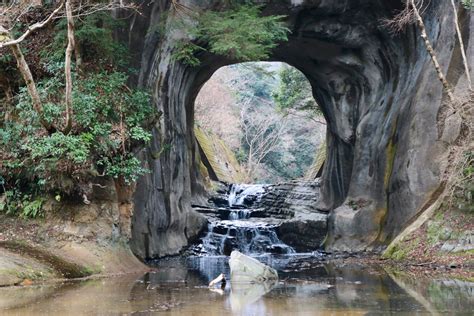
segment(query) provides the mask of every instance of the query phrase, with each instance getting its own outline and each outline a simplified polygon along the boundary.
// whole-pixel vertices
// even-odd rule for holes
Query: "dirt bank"
[[[56,218],[33,220],[22,219],[0,215],[0,286],[5,286],[19,284],[29,284],[48,281],[55,279],[68,279],[85,277],[93,275],[103,275],[129,273],[145,271],[149,269],[133,255],[124,241],[120,239],[107,238],[105,229],[100,229],[103,220],[98,220],[95,228],[87,227],[83,224],[79,224],[72,217],[68,220],[63,220]]]

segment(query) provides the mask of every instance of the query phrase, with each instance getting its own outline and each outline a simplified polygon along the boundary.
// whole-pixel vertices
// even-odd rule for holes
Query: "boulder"
[[[294,218],[282,221],[281,225],[277,228],[277,234],[281,241],[292,247],[298,252],[307,252],[316,250],[320,248],[326,236],[327,230],[327,214],[319,212],[297,212]]]
[[[278,280],[278,274],[276,270],[262,263],[255,259],[250,257],[243,254],[238,251],[232,251],[229,262],[231,273],[231,283],[262,283],[274,280]]]

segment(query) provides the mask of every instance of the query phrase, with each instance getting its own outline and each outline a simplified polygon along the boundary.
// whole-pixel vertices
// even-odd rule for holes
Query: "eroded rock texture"
[[[257,205],[265,216],[273,218],[279,218],[277,232],[278,237],[286,244],[292,247],[298,252],[308,252],[316,250],[320,248],[327,234],[327,214],[316,209],[318,201],[321,197],[319,193],[319,185],[313,182],[308,182],[296,181],[294,182],[282,183],[270,186],[266,189],[266,193],[262,195],[261,201]]]
[[[264,14],[284,14],[292,31],[289,41],[280,45],[273,53],[271,60],[283,61],[300,69],[310,80],[315,98],[322,108],[328,124],[328,158],[322,176],[322,197],[318,208],[330,211],[329,230],[327,248],[335,250],[360,250],[382,246],[392,239],[424,206],[440,186],[447,146],[458,137],[459,122],[451,116],[449,125],[444,123],[443,91],[416,27],[411,25],[401,34],[393,35],[382,25],[381,20],[393,16],[393,11],[402,8],[402,1],[362,0],[327,1],[323,0],[303,1],[264,1]],[[144,15],[134,17],[129,28],[129,40],[138,58],[141,71],[138,79],[139,85],[152,87],[158,109],[163,112],[160,124],[154,132],[153,145],[140,154],[153,173],[142,177],[137,186],[131,246],[140,257],[157,257],[176,253],[198,233],[203,224],[202,218],[191,210],[191,200],[203,194],[198,173],[198,157],[193,132],[193,102],[201,86],[220,66],[238,62],[206,53],[200,53],[201,66],[189,67],[171,59],[171,55],[176,41],[187,36],[179,31],[163,33],[161,27],[176,17],[176,13],[162,14],[170,9],[170,1],[152,1],[144,5]],[[423,13],[428,33],[450,82],[462,90],[462,67],[459,48],[455,40],[450,1],[431,1]],[[222,7],[223,1],[179,1],[196,11]],[[472,52],[470,28],[473,24],[470,14],[459,6],[465,40]]]

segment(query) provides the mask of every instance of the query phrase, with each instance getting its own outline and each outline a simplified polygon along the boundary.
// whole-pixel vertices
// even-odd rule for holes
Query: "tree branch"
[[[7,41],[1,41],[0,42],[0,48],[16,45],[20,43],[28,37],[32,32],[41,28],[48,24],[53,18],[61,9],[63,6],[63,2],[61,2],[61,3],[58,8],[57,8],[49,15],[47,19],[43,20],[42,22],[38,22],[28,27],[27,31],[22,34],[21,36],[16,39],[12,40],[8,40],[10,35],[9,31],[2,26],[0,24],[0,35],[2,35],[6,36]],[[1,36],[0,39],[1,40]]]
[[[416,5],[415,0],[409,0],[410,6],[412,6],[413,12],[417,22],[419,28],[421,32],[421,36],[424,42],[426,49],[430,56],[433,64],[437,73],[439,79],[443,85],[450,100],[453,104],[455,101],[454,96],[448,82],[445,77],[433,48],[427,34],[424,22]]]
[[[67,29],[67,34],[68,42],[65,54],[65,86],[65,103],[66,107],[65,118],[65,127],[63,131],[64,134],[68,134],[72,128],[72,85],[71,62],[72,56],[74,49],[75,45],[74,30],[74,20],[72,15],[72,11],[71,4],[70,0],[66,0]]]
[[[454,16],[454,22],[456,29],[457,36],[459,41],[461,53],[462,54],[463,62],[468,82],[468,86],[471,91],[472,89],[472,84],[469,67],[465,51],[464,44],[462,37],[462,35],[459,24],[459,20],[457,12],[457,8],[455,4],[454,0],[450,0],[453,8]]]
[[[15,44],[10,46],[10,48],[16,60],[18,68],[25,82],[30,96],[32,100],[34,110],[38,113],[39,119],[41,124],[50,134],[56,131],[55,127],[44,119],[44,113],[42,105],[38,91],[30,69],[20,48],[19,44]]]

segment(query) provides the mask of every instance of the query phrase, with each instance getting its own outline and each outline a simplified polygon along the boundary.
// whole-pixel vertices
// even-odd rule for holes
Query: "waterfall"
[[[230,220],[249,219],[251,214],[251,210],[247,209],[241,209],[237,210],[231,210],[229,214],[229,220]]]
[[[276,233],[277,225],[271,225],[261,222],[237,220],[224,220],[219,222],[210,223],[207,235],[203,238],[202,247],[202,252],[211,255],[228,255],[233,250],[238,250],[243,253],[253,255],[268,253],[287,254],[295,252],[293,248],[283,243],[278,237]]]
[[[265,185],[256,185],[232,184],[228,192],[228,218],[209,223],[207,235],[202,239],[202,243],[200,247],[200,253],[208,255],[229,255],[232,250],[238,250],[244,254],[255,255],[259,255],[268,253],[283,254],[289,254],[295,252],[293,248],[283,243],[277,235],[278,224],[270,224],[251,216],[254,211],[252,205],[260,201],[261,196],[265,193]],[[242,208],[245,206],[249,208]]]
[[[229,192],[228,199],[228,203],[229,207],[238,206],[244,205],[245,200],[249,198],[254,202],[258,202],[260,199],[263,193],[265,193],[265,189],[266,185],[258,185],[236,184],[232,184]]]

